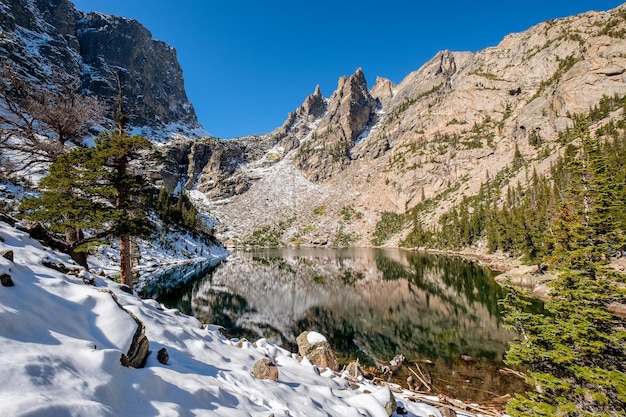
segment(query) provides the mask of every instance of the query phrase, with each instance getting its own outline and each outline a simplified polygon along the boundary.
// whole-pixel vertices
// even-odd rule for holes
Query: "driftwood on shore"
[[[456,399],[452,399],[442,395],[438,396],[437,399],[433,399],[431,395],[416,393],[407,399],[415,402],[422,402],[426,404],[431,405],[443,411],[445,409],[452,411],[454,416],[459,413],[476,416],[480,415],[494,417],[500,417],[504,416],[503,407],[511,397],[508,394],[504,396],[496,398],[489,402],[477,403],[470,404]]]

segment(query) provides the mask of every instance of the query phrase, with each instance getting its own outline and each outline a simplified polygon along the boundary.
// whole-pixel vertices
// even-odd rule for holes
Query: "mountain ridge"
[[[49,85],[51,72],[61,72],[80,79],[84,90],[96,96],[110,109],[114,108],[121,87],[125,108],[129,116],[131,126],[138,129],[147,136],[165,139],[180,134],[196,137],[206,134],[198,122],[193,106],[189,101],[185,92],[182,70],[177,60],[175,49],[163,42],[153,39],[151,33],[136,20],[96,13],[84,13],[77,10],[70,0],[3,0],[0,4],[2,15],[0,19],[0,60],[10,61],[30,82],[43,86]]]
[[[432,211],[423,215],[427,224],[436,224],[438,216],[463,196],[476,193],[482,182],[508,169],[518,154],[524,159],[528,170],[538,169],[544,172],[562,148],[556,141],[558,133],[571,126],[573,116],[590,110],[603,96],[626,95],[625,54],[626,4],[605,12],[590,12],[540,23],[525,31],[508,35],[497,45],[477,52],[442,51],[396,85],[381,77],[370,90],[360,69],[350,76],[342,77],[330,98],[322,98],[318,90],[293,112],[282,126],[265,135],[231,139],[230,145],[241,148],[239,164],[224,177],[224,182],[246,184],[242,192],[223,192],[216,179],[221,175],[200,161],[197,180],[186,184],[196,200],[221,222],[220,235],[231,244],[264,243],[258,236],[267,235],[267,244],[294,245],[370,245],[375,226],[385,212],[402,213],[427,200],[442,199]],[[313,103],[325,103],[325,111],[313,114],[309,111]],[[524,181],[523,171],[509,176],[508,182]],[[202,187],[204,176],[212,178],[210,188]],[[385,244],[396,245],[400,235]]]

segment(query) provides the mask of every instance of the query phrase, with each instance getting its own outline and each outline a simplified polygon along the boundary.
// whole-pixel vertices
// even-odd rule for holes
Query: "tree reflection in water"
[[[371,365],[388,361],[397,354],[403,354],[411,364],[422,360],[421,367],[431,373],[438,391],[475,401],[522,390],[521,382],[499,374],[498,370],[512,334],[503,328],[498,303],[506,291],[493,281],[493,273],[475,263],[456,258],[403,250],[369,249],[267,249],[235,252],[223,263],[190,285],[161,296],[161,300],[202,321],[222,325],[231,336],[253,340],[262,337],[296,352],[295,337],[304,330],[316,330],[326,336],[340,358],[345,362],[359,357],[362,364]],[[460,355],[469,355],[477,360],[468,366],[460,360]],[[406,379],[406,368],[399,378]],[[433,362],[425,366],[423,361]]]

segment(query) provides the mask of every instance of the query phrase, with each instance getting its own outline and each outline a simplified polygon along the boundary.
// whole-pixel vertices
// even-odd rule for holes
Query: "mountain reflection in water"
[[[168,298],[183,312],[197,317],[200,321],[222,325],[231,336],[255,340],[262,337],[296,352],[295,337],[305,330],[315,330],[325,335],[340,359],[346,362],[358,357],[363,364],[385,363],[398,354],[403,354],[409,363],[426,360],[434,362],[426,366],[442,390],[476,400],[518,390],[514,383],[499,375],[497,369],[513,335],[502,327],[498,303],[506,291],[493,281],[493,273],[475,263],[456,258],[392,249],[352,249],[262,249],[251,251],[236,251],[223,263],[177,295],[171,293]],[[470,367],[459,360],[460,355],[470,355],[478,361]],[[458,391],[458,384],[467,385],[468,391]]]

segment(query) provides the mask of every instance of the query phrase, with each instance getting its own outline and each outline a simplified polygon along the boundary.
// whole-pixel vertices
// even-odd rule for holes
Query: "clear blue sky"
[[[224,138],[269,132],[283,123],[289,111],[294,111],[319,83],[323,95],[329,97],[337,86],[338,77],[351,74],[361,66],[371,89],[378,75],[398,83],[409,73],[419,68],[440,50],[475,51],[497,45],[506,34],[522,31],[545,20],[567,16],[591,10],[605,11],[616,7],[623,2],[616,0],[534,0],[508,2],[453,0],[444,1],[390,0],[382,1],[360,0],[274,1],[226,0],[73,0],[76,7],[84,12],[95,11],[137,19],[158,39],[166,42],[176,49],[185,80],[186,91],[204,128],[212,135]]]

